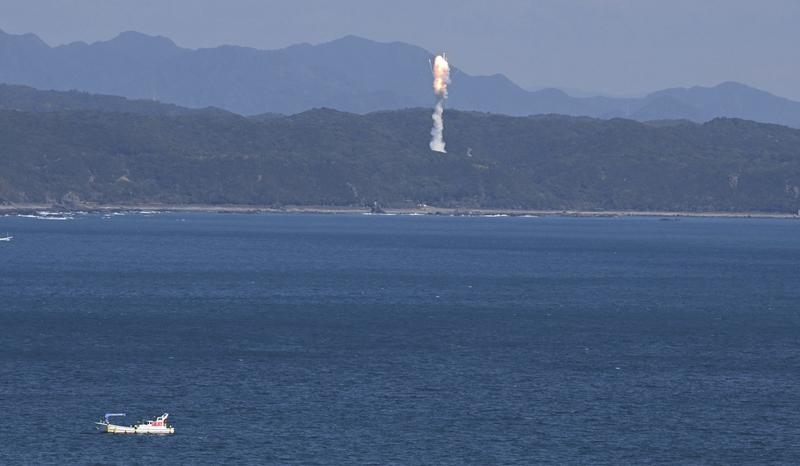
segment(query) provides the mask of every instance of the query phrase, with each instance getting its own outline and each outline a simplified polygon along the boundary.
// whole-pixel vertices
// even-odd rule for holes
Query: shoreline
[[[209,205],[203,204],[181,205],[157,204],[92,204],[65,206],[50,204],[18,204],[0,205],[0,215],[36,214],[42,212],[73,213],[77,212],[96,213],[131,212],[204,212],[254,214],[357,214],[471,216],[530,216],[543,217],[548,216],[571,217],[656,217],[674,219],[685,217],[714,218],[751,218],[800,219],[800,215],[795,214],[771,212],[657,211],[615,210],[598,211],[580,210],[501,209],[481,208],[457,208],[426,206],[410,208],[384,208],[377,212],[367,207],[329,206],[287,206],[279,208],[268,206],[238,205]]]

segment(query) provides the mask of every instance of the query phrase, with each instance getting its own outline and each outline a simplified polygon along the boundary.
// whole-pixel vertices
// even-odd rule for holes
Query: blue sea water
[[[419,216],[169,214],[116,216],[85,215],[66,221],[0,217],[0,232],[14,234],[14,241],[0,244],[0,464],[612,464],[797,464],[800,460],[800,221],[755,219],[687,219],[666,222],[650,218],[471,218]],[[169,412],[177,433],[167,437],[115,436],[98,433],[92,423],[107,412],[127,412],[131,421]]]

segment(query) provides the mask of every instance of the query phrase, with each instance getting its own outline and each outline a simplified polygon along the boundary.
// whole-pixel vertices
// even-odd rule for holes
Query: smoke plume
[[[434,151],[445,153],[445,143],[443,139],[443,135],[444,123],[443,119],[444,103],[447,98],[447,87],[450,82],[450,68],[444,53],[436,56],[432,65],[433,81],[433,89],[437,100],[432,117],[433,121],[433,126],[431,130],[431,136],[430,149]]]

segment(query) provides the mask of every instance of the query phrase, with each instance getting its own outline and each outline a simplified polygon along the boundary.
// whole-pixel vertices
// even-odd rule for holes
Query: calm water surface
[[[160,463],[183,464],[792,464],[800,462],[800,222],[788,220],[688,219],[467,218],[383,216],[165,214],[113,216],[87,215],[64,221],[0,217],[0,233],[11,232],[15,240],[0,244],[0,464],[66,463],[71,464]],[[98,434],[91,423],[107,412],[126,412],[133,420],[169,411],[178,432],[171,437],[126,437]]]

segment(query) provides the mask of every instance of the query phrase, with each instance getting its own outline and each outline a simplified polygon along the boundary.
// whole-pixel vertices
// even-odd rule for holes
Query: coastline
[[[74,212],[101,213],[126,212],[201,212],[255,214],[357,214],[470,216],[520,216],[601,217],[653,217],[677,219],[684,217],[717,218],[749,218],[800,219],[800,215],[774,212],[723,212],[701,211],[657,211],[611,210],[600,211],[582,210],[501,209],[487,208],[458,208],[427,206],[407,208],[382,208],[378,213],[367,207],[339,206],[286,206],[278,208],[272,206],[191,204],[187,205],[155,204],[84,204],[67,206],[40,203],[0,205],[0,215],[35,214],[41,212]]]

